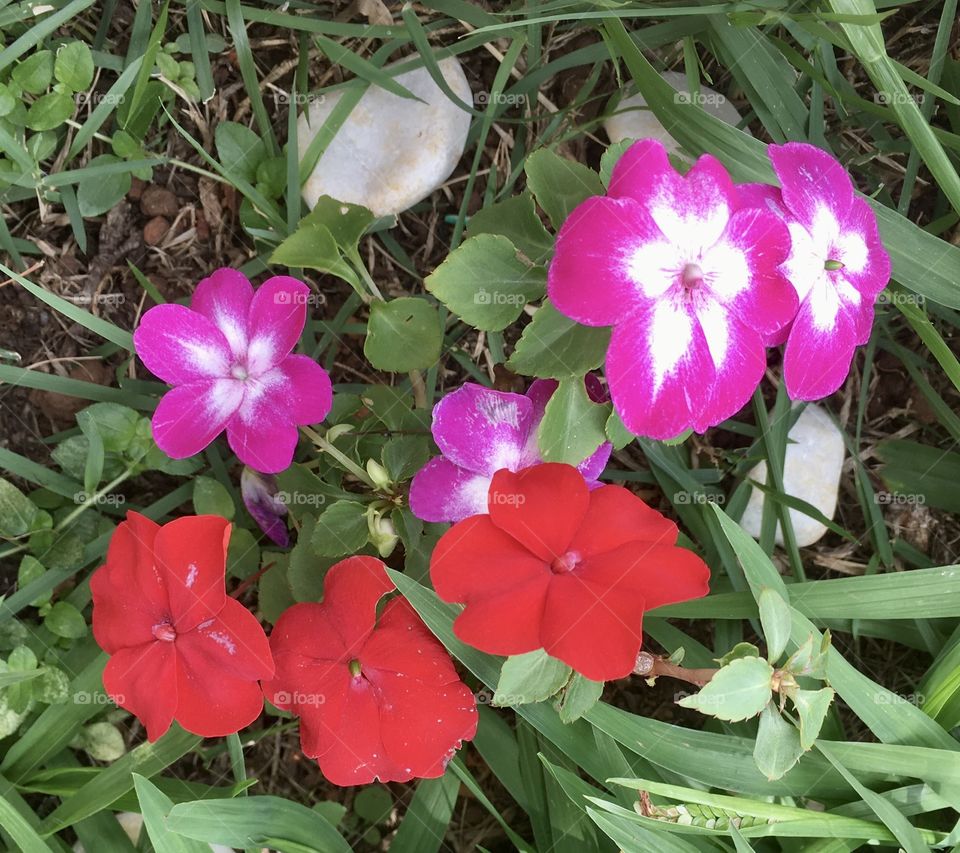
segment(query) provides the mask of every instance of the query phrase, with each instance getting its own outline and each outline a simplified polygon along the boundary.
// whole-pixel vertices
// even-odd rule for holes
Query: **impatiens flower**
[[[333,566],[325,577],[323,603],[298,603],[282,613],[269,639],[277,665],[276,678],[263,685],[266,696],[275,705],[300,717],[301,748],[305,755],[316,759],[325,777],[338,786],[439,777],[461,742],[473,738],[477,724],[476,702],[471,692],[459,679],[449,656],[404,598],[392,598],[377,617],[379,599],[395,589],[381,561],[370,557],[351,557]]]
[[[274,667],[267,639],[255,616],[225,592],[226,552],[230,534],[229,521],[215,516],[186,516],[162,526],[132,511],[112,535],[105,565],[92,574],[93,632],[98,645],[111,656],[103,673],[104,688],[114,702],[140,718],[152,743],[164,734],[174,720],[194,734],[210,738],[234,733],[256,720],[264,705],[258,680],[273,677]]]
[[[454,624],[454,632],[463,641],[483,651],[501,655],[521,654],[542,648],[589,679],[600,681],[624,677],[632,671],[641,644],[643,613],[655,607],[707,595],[709,569],[693,552],[676,546],[677,526],[623,487],[608,485],[591,491],[576,468],[549,462],[516,473],[501,469],[493,478],[488,497],[489,514],[472,516],[451,527],[439,541],[432,556],[430,572],[436,593],[446,601],[466,604]]]
[[[606,361],[606,374],[614,407],[632,433],[659,439],[673,438],[691,427],[700,433],[734,414],[748,401],[766,369],[763,336],[774,333],[792,319],[797,307],[797,296],[778,269],[790,250],[789,232],[778,216],[760,207],[741,207],[729,174],[717,160],[706,154],[683,177],[672,168],[661,143],[645,139],[631,146],[615,165],[606,197],[591,197],[574,209],[560,230],[548,276],[548,293],[555,307],[570,318],[589,326],[614,326]]]
[[[189,307],[173,304],[158,305],[145,313],[134,335],[135,350],[150,371],[175,387],[162,398],[153,417],[153,435],[159,447],[172,458],[187,458],[206,448],[225,428],[230,446],[242,462],[259,471],[273,474],[290,466],[298,438],[297,426],[320,422],[332,405],[332,386],[327,372],[307,356],[290,354],[304,328],[309,287],[298,280],[283,276],[270,278],[255,292],[250,282],[238,270],[219,269],[198,284]]]
[[[443,455],[428,462],[414,477],[410,490],[410,509],[419,519],[431,522],[453,522],[487,511],[487,495],[492,477],[500,469],[517,471],[542,461],[537,443],[537,429],[543,417],[547,402],[558,386],[555,380],[535,380],[525,395],[493,390],[470,382],[442,398],[434,407],[432,431],[434,439]],[[604,443],[578,467],[591,484],[599,477],[610,456],[611,444]],[[596,377],[588,374],[586,381],[588,393],[595,402],[603,401],[604,391]]]
[[[261,474],[245,466],[241,474],[241,496],[248,511],[261,530],[275,543],[283,548],[289,545],[289,534],[285,519],[288,507],[278,492],[277,482],[274,476]]]
[[[769,154],[781,186],[782,205],[792,240],[792,250],[782,269],[799,296],[799,310],[790,331],[784,356],[784,379],[789,396],[796,400],[816,400],[835,392],[847,377],[856,346],[866,343],[870,335],[876,298],[890,280],[891,261],[880,240],[875,216],[865,200],[857,196],[847,171],[829,154],[805,142],[769,146]]]

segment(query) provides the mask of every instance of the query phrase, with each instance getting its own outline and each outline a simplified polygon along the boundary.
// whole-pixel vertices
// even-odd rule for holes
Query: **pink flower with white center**
[[[249,280],[236,270],[223,267],[198,284],[189,307],[173,304],[158,305],[145,313],[134,335],[135,350],[151,373],[174,386],[159,402],[151,423],[157,446],[174,459],[186,458],[203,450],[226,428],[229,445],[243,463],[260,472],[276,473],[290,466],[298,438],[297,426],[320,422],[332,405],[332,386],[327,372],[308,356],[290,354],[305,327],[308,286],[285,275],[270,278],[255,292]]]
[[[767,209],[741,206],[729,174],[715,158],[705,154],[683,177],[672,168],[661,143],[647,139],[633,144],[615,165],[606,197],[590,197],[574,210],[560,229],[548,278],[548,293],[555,307],[570,318],[589,326],[614,326],[606,361],[606,374],[614,406],[626,426],[635,434],[660,439],[672,438],[691,428],[701,432],[735,414],[748,400],[762,378],[766,364],[763,337],[787,325],[796,311],[797,296],[778,268],[790,251],[790,236],[782,220]]]
[[[537,429],[544,415],[546,404],[559,384],[553,380],[538,379],[532,383],[526,394],[502,392],[469,382],[443,397],[433,409],[432,435],[443,455],[430,460],[415,476],[410,487],[410,509],[419,519],[430,522],[456,522],[473,515],[487,514],[489,489],[494,474],[503,468],[515,472],[542,462],[537,440]],[[590,487],[594,488],[612,450],[610,443],[603,443],[577,467]],[[605,392],[597,378],[589,373],[585,379],[588,394],[594,402],[606,402]]]
[[[848,374],[855,349],[869,340],[876,298],[889,281],[891,272],[890,259],[881,242],[875,216],[865,200],[857,196],[848,173],[831,155],[807,143],[792,143],[769,146],[769,154],[780,183],[783,212],[792,238],[792,250],[782,269],[799,296],[799,310],[789,333],[784,358],[784,380],[790,397],[797,400],[818,400],[838,390]]]

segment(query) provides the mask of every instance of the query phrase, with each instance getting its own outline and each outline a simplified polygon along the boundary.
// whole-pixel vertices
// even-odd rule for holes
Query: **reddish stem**
[[[685,681],[700,687],[710,682],[713,677],[718,670],[714,668],[701,668],[697,669],[687,668],[677,665],[662,657],[653,655],[647,652],[640,652],[637,658],[634,674],[649,678],[665,676]]]

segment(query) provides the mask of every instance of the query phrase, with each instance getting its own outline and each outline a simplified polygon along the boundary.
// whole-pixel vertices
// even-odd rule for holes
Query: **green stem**
[[[344,468],[375,491],[377,487],[364,469],[350,459],[325,438],[308,426],[300,426],[301,431],[321,450],[333,458]]]

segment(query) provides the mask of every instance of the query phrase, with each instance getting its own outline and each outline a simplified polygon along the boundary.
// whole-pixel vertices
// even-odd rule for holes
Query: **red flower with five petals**
[[[434,588],[443,600],[467,605],[453,625],[458,638],[485,652],[502,655],[525,653],[542,648],[589,679],[600,681],[624,677],[632,671],[642,642],[642,614],[652,608],[707,595],[709,569],[696,554],[675,545],[678,527],[623,487],[609,485],[590,491],[580,473],[569,465],[546,463],[514,473],[505,469],[495,473],[488,495],[489,515],[474,515],[455,524],[438,542],[429,567]]]
[[[175,719],[184,729],[207,738],[235,733],[255,720],[264,706],[258,680],[272,677],[274,668],[267,637],[258,621],[243,605],[225,594],[225,568],[230,529],[228,520],[214,516],[183,517],[162,526],[131,511],[112,536],[105,564],[92,575],[93,633],[100,647],[111,656],[103,673],[104,688],[114,702],[132,712],[145,726],[151,743],[163,735]]]
[[[277,668],[274,680],[264,684],[264,692],[272,703],[300,717],[301,747],[305,755],[316,759],[329,782],[345,785],[439,777],[462,740],[473,739],[477,724],[476,702],[470,690],[459,679],[450,657],[404,598],[394,597],[376,618],[377,601],[395,589],[381,561],[360,555],[334,564],[325,578],[323,603],[298,603],[282,613],[269,638]]]

